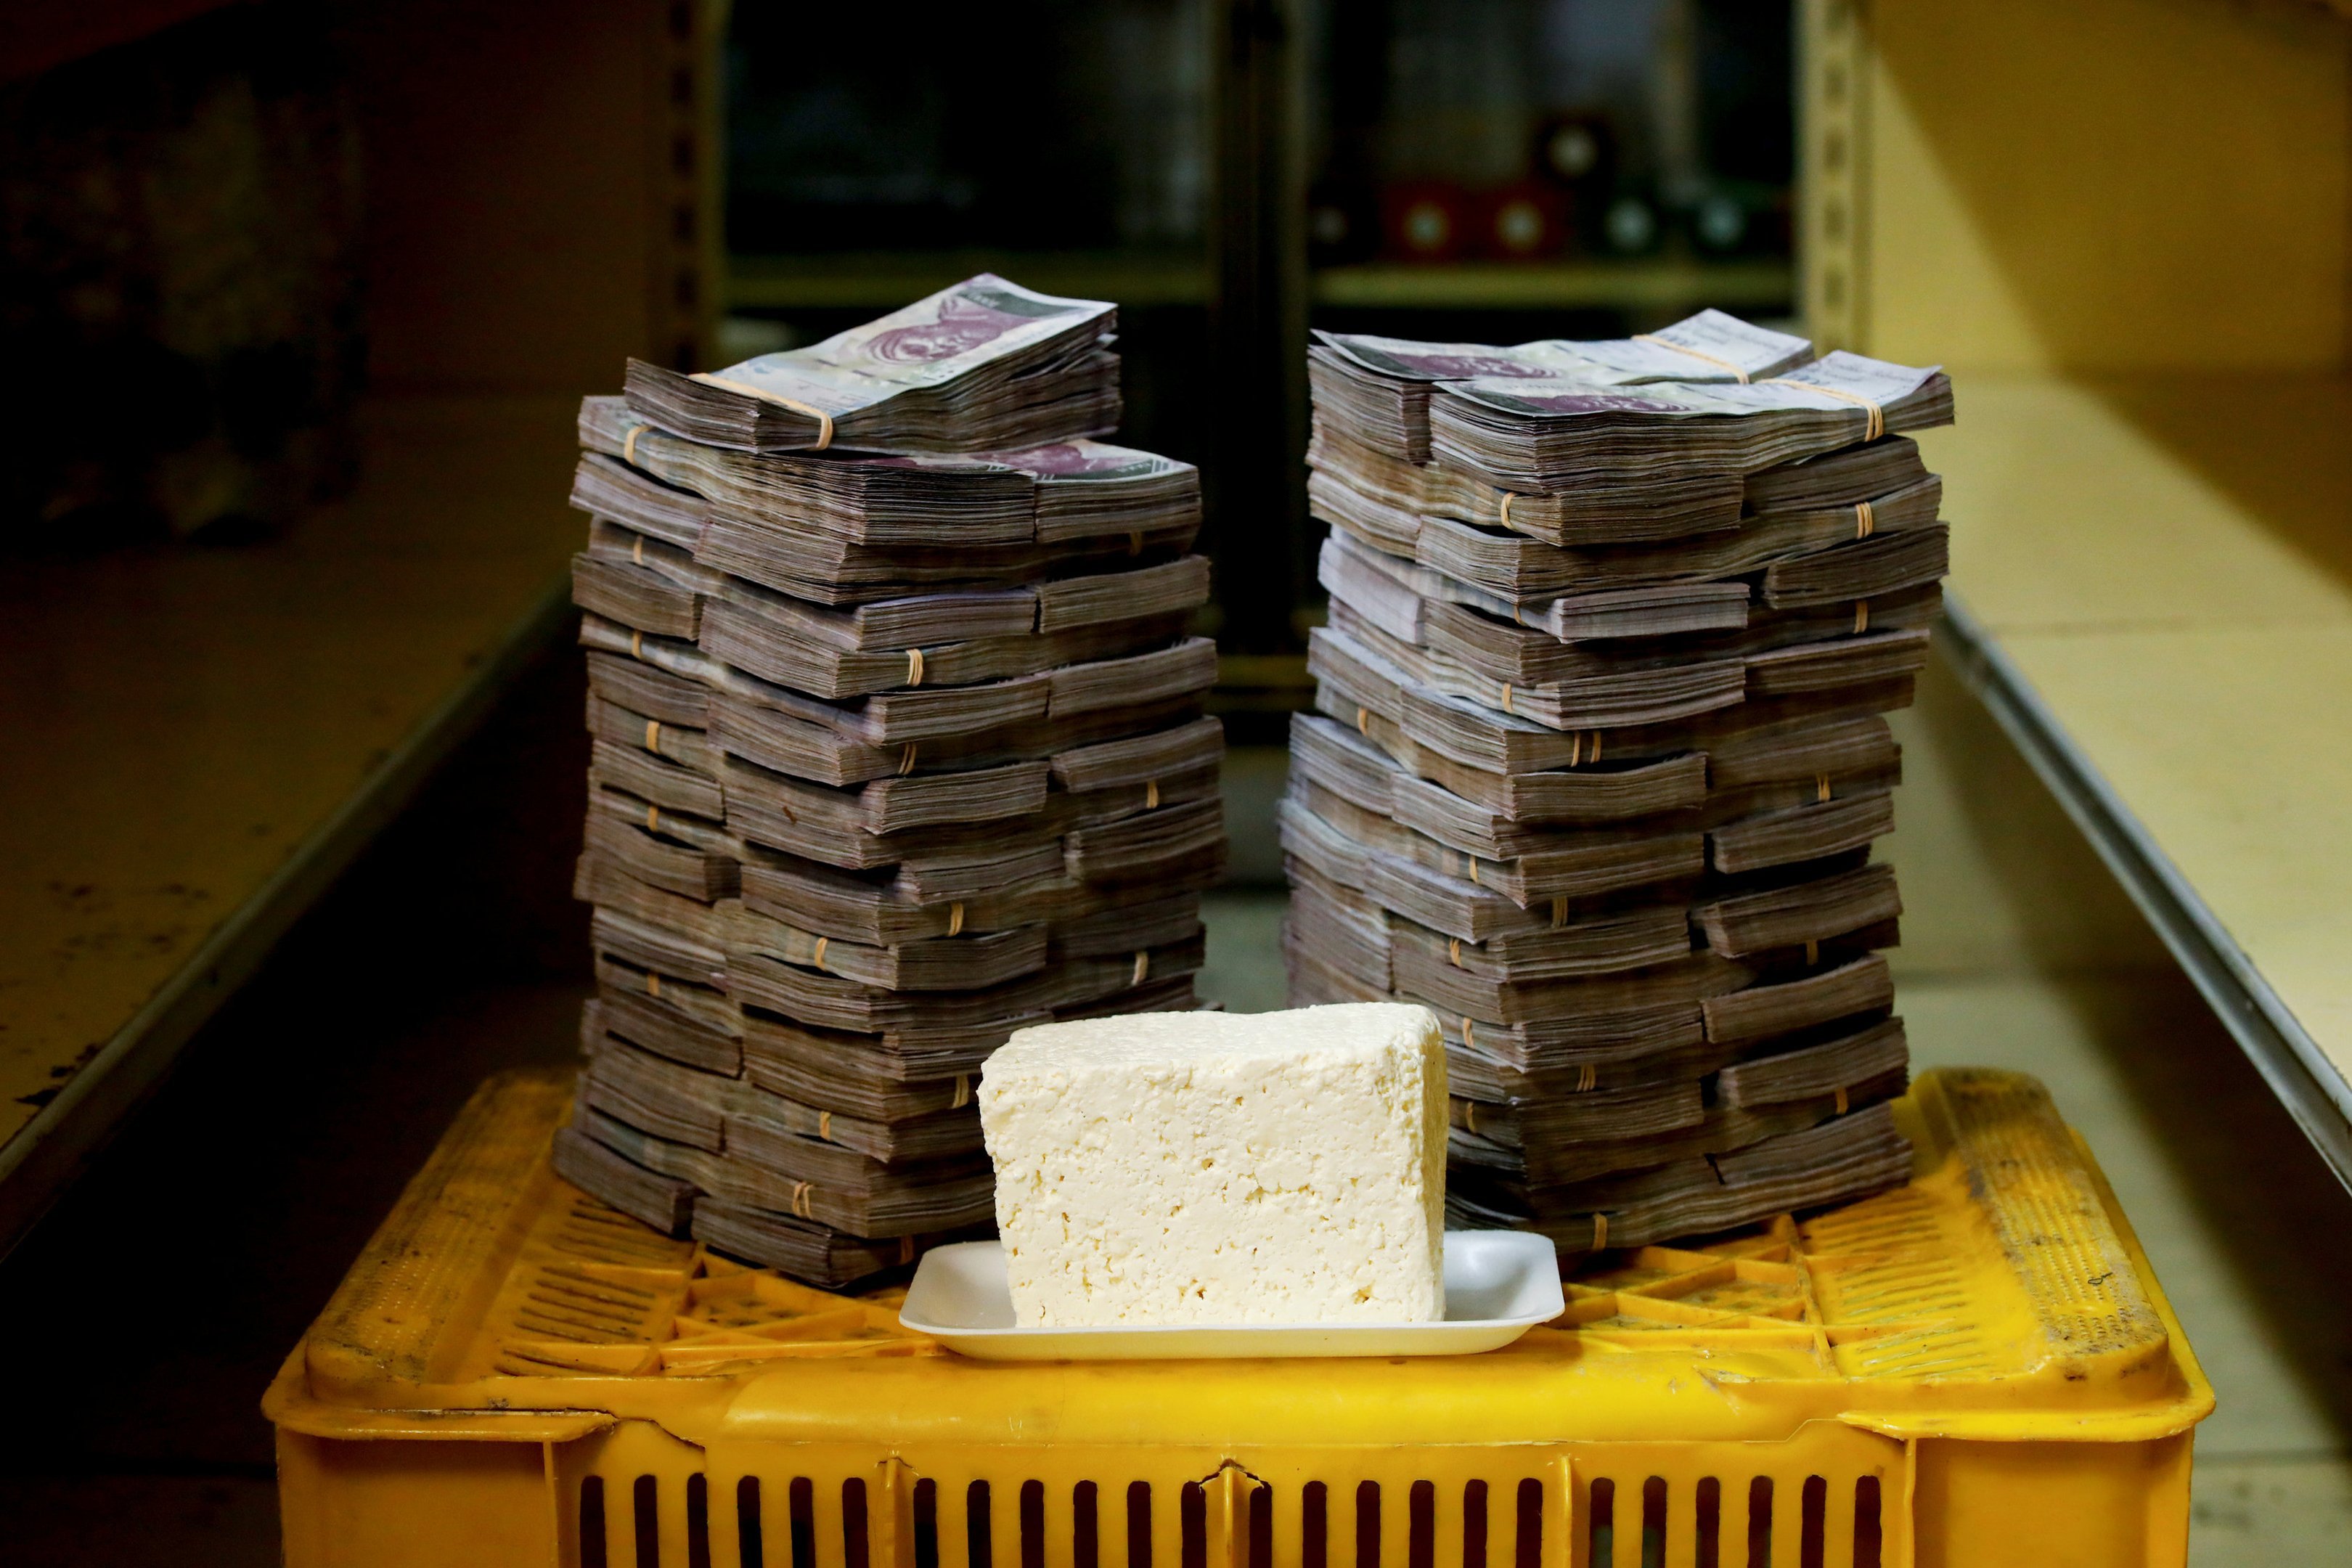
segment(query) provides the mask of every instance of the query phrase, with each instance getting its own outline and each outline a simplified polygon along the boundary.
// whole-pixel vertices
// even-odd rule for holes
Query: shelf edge
[[[1680,261],[1432,265],[1371,263],[1320,268],[1310,274],[1312,303],[1325,307],[1544,310],[1577,308],[1685,309],[1694,301],[1752,309],[1786,304],[1793,300],[1797,282],[1792,266],[1781,261],[1738,260],[1712,263]]]
[[[2072,737],[1988,629],[1948,589],[1942,640],[1964,684],[1981,700],[2156,930],[2272,1090],[2346,1187],[2352,1192],[2352,1085],[2326,1056],[2208,906]]]
[[[207,937],[47,1105],[0,1147],[0,1258],[5,1258],[100,1153],[114,1131],[159,1084],[187,1041],[262,963],[278,941],[405,806],[543,647],[552,646],[571,610],[569,569],[552,577],[461,679],[363,779]]]

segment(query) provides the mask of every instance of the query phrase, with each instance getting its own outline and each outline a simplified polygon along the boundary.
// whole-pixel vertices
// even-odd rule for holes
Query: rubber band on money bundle
[[[648,719],[646,722],[644,747],[649,751],[657,752],[659,748],[660,730],[661,726],[657,720]]]
[[[1842,388],[1785,377],[1777,377],[1766,384],[1789,384],[1849,403],[1863,408],[1867,416],[1864,442],[1874,441],[1885,433],[1885,414],[1882,405],[1865,396]]]
[[[828,1110],[820,1110],[818,1121],[818,1137],[823,1141],[832,1142],[831,1135],[832,1112]]]
[[[829,937],[820,936],[815,939],[812,961],[813,966],[821,971],[824,968],[824,957],[829,942]]]
[[[1465,858],[1466,877],[1475,885],[1480,885],[1477,868],[1477,861],[1475,858],[1465,853]]]
[[[633,561],[641,567],[644,563],[644,535],[635,535],[632,549]]]
[[[1506,681],[1501,688],[1501,706],[1506,712],[1512,712],[1512,685]]]
[[[965,907],[962,902],[957,901],[950,904],[950,919],[947,935],[952,937],[960,934],[964,923],[965,914]]]
[[[798,1181],[793,1184],[790,1203],[791,1212],[804,1219],[813,1218],[809,1200],[812,1184],[805,1181]]]
[[[646,810],[646,826],[648,831],[659,832],[659,816],[657,805],[648,804]]]
[[[642,658],[642,631],[632,629],[630,636],[630,646],[633,658]]]
[[[752,384],[736,381],[709,373],[696,373],[689,379],[739,393],[801,413],[818,421],[820,427],[818,438],[811,450],[827,449],[834,438],[835,426],[832,416],[814,406]]]
[[[1849,1108],[1848,1089],[1843,1086],[1840,1086],[1834,1089],[1834,1115],[1841,1116],[1847,1114]]]
[[[1366,707],[1360,705],[1356,711],[1356,726],[1360,733],[1369,739],[1369,729],[1368,725],[1369,712]]]
[[[657,1000],[660,996],[660,979],[657,973],[649,970],[646,973],[646,991],[648,995]]]
[[[1693,357],[1713,364],[1730,372],[1739,384],[1748,384],[1750,379],[1749,373],[1735,363],[1691,347],[1672,342],[1653,334],[1640,333],[1633,336],[1633,341],[1648,343]]]
[[[918,753],[918,744],[913,742],[908,742],[904,746],[897,773],[902,776],[908,774],[913,771]]]
[[[1463,1106],[1465,1129],[1474,1134],[1477,1132],[1475,1119],[1475,1102],[1465,1100],[1461,1102]]]
[[[652,427],[643,423],[630,426],[625,436],[623,456],[625,463],[635,465],[635,447],[639,437]]]
[[[1510,509],[1514,493],[1505,489],[1502,494],[1499,510],[1499,521],[1501,525],[1507,528],[1510,521]]]
[[[1156,778],[1146,782],[1146,810],[1157,809],[1160,801],[1160,789]]]
[[[1474,1020],[1466,1015],[1462,1018],[1461,1030],[1465,1046],[1471,1048],[1475,1048]]]
[[[1522,607],[1518,603],[1514,602],[1511,606],[1511,614],[1516,624],[1523,627],[1527,626],[1523,614]]]
[[[906,684],[910,687],[919,687],[921,683],[925,670],[924,656],[920,648],[908,648],[908,676]]]
[[[1129,544],[1128,554],[1131,557],[1139,556],[1143,549],[1144,534],[1139,531],[1131,531],[1129,535]]]
[[[1826,773],[1817,775],[1816,783],[1817,803],[1828,803],[1832,797],[1832,787],[1829,776]]]
[[[1594,1237],[1591,1249],[1596,1252],[1606,1248],[1609,1226],[1606,1215],[1596,1211],[1593,1216]]]
[[[1454,938],[1449,941],[1448,952],[1449,961],[1455,968],[1463,967],[1461,961],[1461,939]]]
[[[1150,968],[1150,952],[1139,949],[1134,955],[1132,974],[1129,986],[1139,986],[1148,979]]]
[[[1552,929],[1564,929],[1568,923],[1569,900],[1566,895],[1555,895],[1552,900]]]
[[[1865,500],[1856,503],[1856,540],[1867,539],[1874,530],[1874,516],[1871,501]]]
[[[1859,600],[1855,602],[1853,633],[1858,636],[1867,630],[1869,620],[1869,605],[1867,600]]]
[[[1820,959],[1820,946],[1818,939],[1807,939],[1805,942],[1805,961],[1808,966],[1817,965]]]
[[[969,1075],[960,1074],[955,1077],[951,1109],[959,1109],[970,1103],[971,1099]]]

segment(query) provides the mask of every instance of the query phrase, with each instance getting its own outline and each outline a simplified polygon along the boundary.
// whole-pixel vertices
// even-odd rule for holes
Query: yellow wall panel
[[[1869,220],[1860,331],[1872,352],[1904,362],[1942,361],[1961,369],[2137,370],[2192,365],[2321,368],[2345,361],[2348,238],[2352,231],[2352,29],[2326,11],[2269,0],[1879,0],[1864,12],[1870,54],[1864,132]]]

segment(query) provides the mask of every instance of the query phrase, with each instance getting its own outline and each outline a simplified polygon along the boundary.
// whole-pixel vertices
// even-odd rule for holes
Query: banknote
[[[1654,382],[1743,382],[1772,376],[1811,357],[1811,344],[1804,338],[1754,325],[1711,308],[1650,333],[1610,341],[1540,340],[1507,347],[1464,343],[1423,342],[1362,334],[1315,332],[1315,340],[1367,371],[1400,380],[1431,382],[1485,378],[1566,378],[1606,385]]]
[[[1653,383],[1637,386],[1602,387],[1568,378],[1485,377],[1437,384],[1429,409],[1432,458],[1508,488],[1552,491],[1592,482],[1727,471],[1746,474],[1905,431],[1948,424],[1954,416],[1951,385],[1940,367],[1912,367],[1839,351],[1780,375],[1751,383]]]
[[[1307,644],[1317,716],[1297,721],[1278,829],[1293,894],[1283,942],[1293,1005],[1349,999],[1418,1002],[1441,1016],[1454,1089],[1448,1192],[1453,1224],[1534,1228],[1573,1248],[1614,1251],[1883,1191],[1908,1174],[1908,1150],[1884,1104],[1906,1087],[1908,1053],[1882,952],[1899,942],[1900,892],[1872,847],[1893,829],[1902,754],[1884,714],[1911,702],[1950,560],[1940,481],[1902,434],[1950,421],[1953,390],[1943,372],[1837,352],[1814,360],[1802,340],[1706,311],[1659,332],[1594,343],[1555,339],[1502,348],[1322,334],[1310,350],[1309,512],[1332,526],[1318,566],[1328,600]]]
[[[625,383],[629,404],[646,419],[693,440],[749,451],[820,450],[838,447],[881,451],[963,452],[1030,447],[1115,428],[1119,403],[1118,361],[1107,347],[1116,325],[1116,308],[1108,302],[1056,298],[984,273],[813,345],[765,354],[719,370],[686,374],[632,360]]]
[[[1198,522],[1201,483],[1192,464],[1087,437],[1000,452],[877,454],[849,451],[748,453],[690,441],[651,425],[617,396],[584,398],[577,424],[583,447],[622,461],[671,488],[707,499],[739,517],[779,519],[775,526],[814,530],[834,539],[874,546],[973,546],[1152,534]]]
[[[1812,345],[1803,338],[1753,325],[1718,310],[1706,310],[1653,332],[1611,341],[1541,340],[1511,346],[1417,342],[1369,335],[1318,331],[1309,352],[1309,372],[1318,414],[1335,422],[1345,434],[1387,455],[1419,463],[1429,457],[1428,409],[1431,394],[1439,384],[1466,381],[1533,381],[1601,387],[1665,382],[1746,384],[1778,374],[1809,359]]]

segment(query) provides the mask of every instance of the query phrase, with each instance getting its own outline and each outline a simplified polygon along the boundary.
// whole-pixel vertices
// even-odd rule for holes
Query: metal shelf
[[[569,611],[564,567],[582,525],[564,502],[574,405],[569,398],[387,399],[362,411],[367,476],[354,495],[306,519],[281,540],[248,549],[137,552],[25,566],[0,592],[15,640],[0,714],[20,754],[42,763],[0,772],[0,862],[20,896],[0,904],[0,986],[11,999],[0,1044],[0,1252],[13,1245],[162,1078],[183,1046],[465,737],[534,655],[558,638]]]
[[[2065,377],[1979,374],[1964,380],[1958,424],[1921,437],[1930,466],[1945,475],[1955,531],[1948,637],[1961,672],[2104,858],[2294,1118],[2347,1187],[2352,1187],[2352,817],[2344,810],[2352,745],[2341,716],[2352,701],[2352,554],[2336,524],[2352,507],[2352,466],[2340,437],[2352,411],[2352,381],[2328,374],[2274,373],[2231,379],[2224,395],[2212,376]]]
[[[1047,251],[940,250],[733,258],[730,263],[726,300],[730,310],[834,309],[882,310],[896,308],[978,272],[993,271],[1044,293],[1112,300],[1125,306],[1202,305],[1210,296],[1210,266],[1206,254],[1192,256],[1113,251]]]
[[[1794,273],[1790,262],[1775,259],[1708,262],[1670,258],[1617,261],[1427,264],[1375,263],[1320,268],[1311,273],[1310,296],[1315,305],[1396,309],[1616,309],[1676,313],[1710,304],[1731,309],[1786,310],[1794,296]],[[994,271],[1046,292],[1109,299],[1129,306],[1206,305],[1212,293],[1207,258],[1115,252],[1007,252],[972,251],[849,253],[831,256],[736,257],[730,264],[727,304],[734,310],[889,309],[982,270]]]
[[[1708,305],[1727,309],[1788,310],[1795,293],[1794,269],[1785,259],[1707,262],[1671,258],[1637,260],[1423,265],[1379,263],[1322,268],[1312,275],[1312,299],[1317,305],[1374,308],[1501,309],[1617,309],[1676,314]]]
[[[2352,1088],[2194,889],[2137,819],[1994,639],[1956,595],[1947,597],[1943,635],[1957,668],[2125,888],[2283,1105],[2347,1187],[2352,1189]]]

